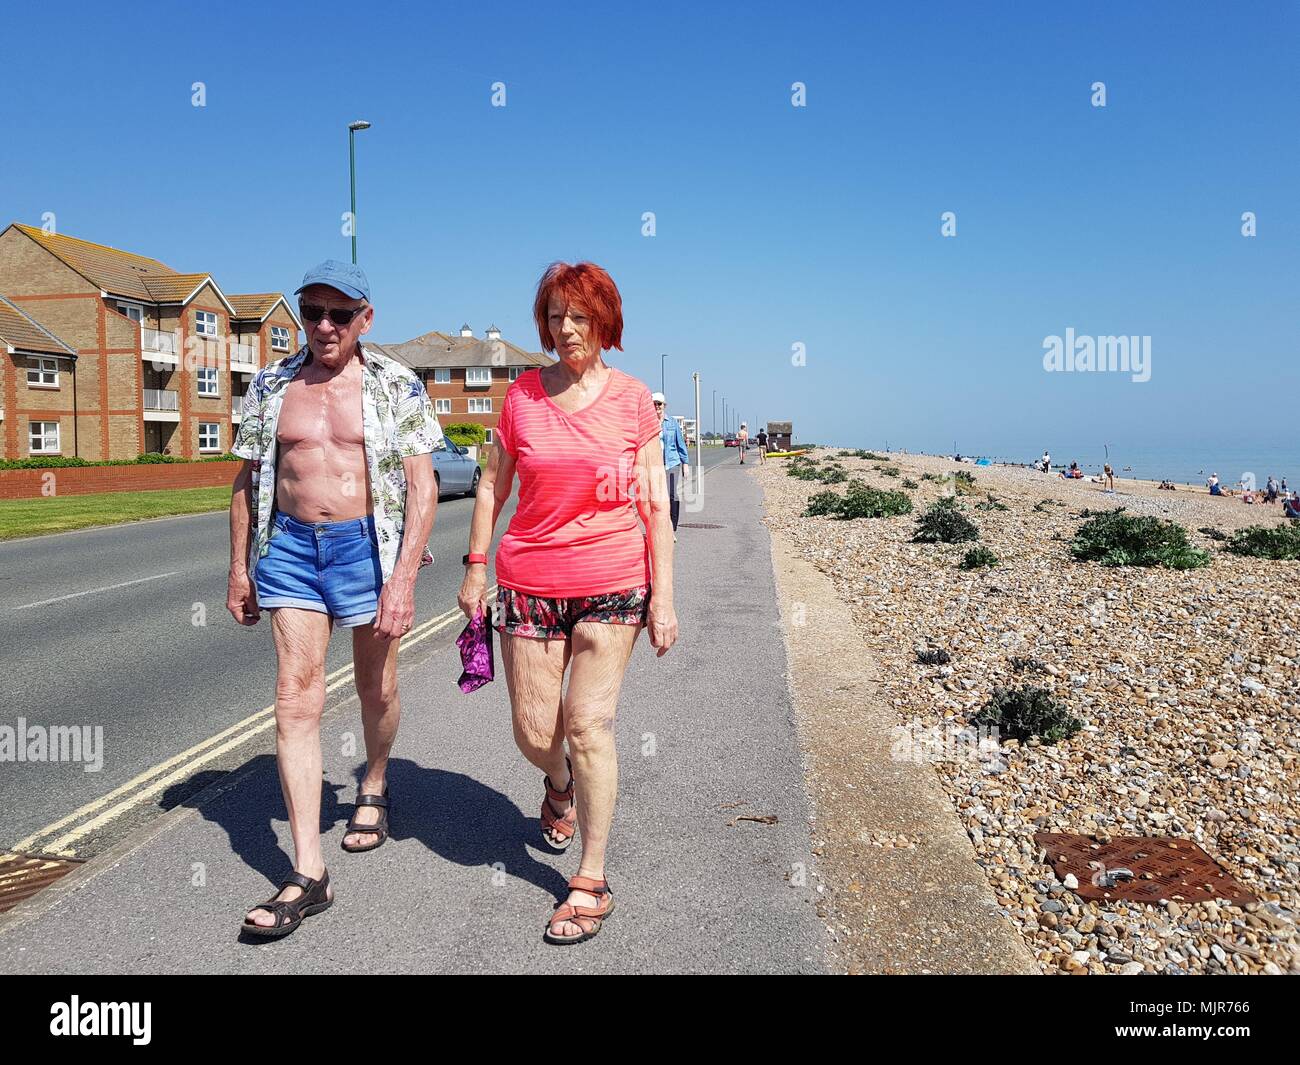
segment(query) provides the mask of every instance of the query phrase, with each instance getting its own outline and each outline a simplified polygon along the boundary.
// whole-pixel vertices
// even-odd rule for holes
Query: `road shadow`
[[[388,777],[391,804],[389,845],[413,839],[446,860],[468,868],[499,866],[510,877],[523,880],[551,893],[558,900],[568,896],[567,881],[557,870],[535,858],[532,849],[542,850],[536,816],[527,816],[504,794],[464,774],[421,766],[409,759],[397,758],[389,762]],[[233,776],[226,773],[203,774],[175,787],[184,797],[170,804],[189,806],[225,832],[232,852],[276,887],[292,869],[292,855],[281,846],[273,822],[288,820],[274,755],[261,754],[234,771],[238,779],[211,795],[209,787]],[[343,827],[353,814],[356,787],[324,780],[322,791],[321,832]],[[326,840],[327,862],[343,836]],[[353,772],[358,783],[365,769],[362,763]],[[341,851],[334,860],[345,858]]]

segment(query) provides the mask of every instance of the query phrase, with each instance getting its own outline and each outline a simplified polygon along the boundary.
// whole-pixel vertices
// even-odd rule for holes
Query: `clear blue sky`
[[[56,213],[60,231],[157,257],[181,270],[211,271],[227,291],[290,290],[312,261],[350,255],[338,217],[348,206],[346,122],[363,117],[375,125],[358,137],[359,255],[376,291],[376,340],[398,342],[432,328],[499,325],[509,339],[536,348],[529,310],[536,278],[549,260],[589,258],[609,268],[625,295],[625,351],[610,360],[658,387],[660,352],[668,352],[669,405],[686,413],[691,370],[702,373],[706,429],[715,387],[749,419],[792,419],[804,439],[919,449],[1032,450],[1077,439],[1174,446],[1192,438],[1276,447],[1294,441],[1300,343],[1300,71],[1296,4],[818,4],[813,14],[792,3],[657,4],[634,16],[615,5],[449,4],[398,15],[377,4],[219,4],[138,4],[111,17],[101,5],[21,6],[7,14],[0,203],[5,222]],[[1081,334],[1151,334],[1152,379],[1043,372],[1043,338],[1071,327]],[[1257,213],[1259,236],[1240,236],[1242,211]],[[957,213],[957,237],[940,237],[941,212]],[[791,107],[792,82],[807,83],[807,108]],[[507,107],[489,106],[494,81],[507,83]],[[1092,82],[1106,82],[1107,107],[1090,106]],[[191,107],[192,82],[206,82],[207,107]],[[656,212],[657,236],[641,237],[642,212]],[[807,366],[791,366],[793,343],[806,344]]]

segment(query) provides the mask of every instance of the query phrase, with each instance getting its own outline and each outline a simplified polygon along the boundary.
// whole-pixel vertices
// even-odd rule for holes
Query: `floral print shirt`
[[[445,449],[444,437],[423,383],[409,370],[388,357],[361,348],[363,367],[362,390],[364,443],[383,580],[389,581],[399,555],[404,526],[407,484],[402,459]],[[276,494],[277,425],[286,390],[306,362],[310,351],[305,345],[296,353],[258,371],[244,396],[241,426],[231,453],[252,462],[253,509],[251,517],[256,557],[266,556],[273,531]],[[433,562],[426,546],[420,565]]]

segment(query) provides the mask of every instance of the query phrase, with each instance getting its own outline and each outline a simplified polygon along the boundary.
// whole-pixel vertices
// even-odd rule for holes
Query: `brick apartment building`
[[[193,459],[230,450],[244,394],[253,374],[262,366],[299,348],[301,323],[281,293],[226,295],[209,273],[180,273],[156,260],[14,222],[0,233],[0,455],[8,459],[42,455],[77,456],[91,460],[133,458],[146,451]]]
[[[551,364],[556,359],[541,352],[529,352],[502,338],[496,326],[488,327],[483,338],[476,338],[468,325],[463,325],[457,335],[432,331],[404,343],[365,346],[378,348],[411,369],[424,381],[440,423],[444,425],[463,422],[481,424],[486,428],[488,444],[494,442],[494,434],[507,388],[524,370]]]

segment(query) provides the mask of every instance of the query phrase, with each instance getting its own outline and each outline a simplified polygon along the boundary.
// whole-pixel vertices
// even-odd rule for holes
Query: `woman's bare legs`
[[[545,773],[554,789],[564,792],[570,780],[563,745],[564,736],[562,698],[563,675],[570,658],[569,640],[532,638],[501,633],[502,657],[512,709],[512,720],[515,742],[528,761]],[[563,837],[551,831],[547,836],[554,845],[563,846]],[[553,798],[550,802],[557,815],[563,815],[567,809]]]

